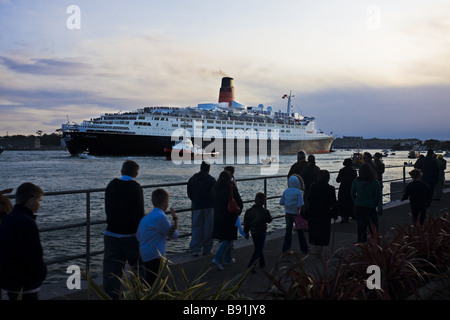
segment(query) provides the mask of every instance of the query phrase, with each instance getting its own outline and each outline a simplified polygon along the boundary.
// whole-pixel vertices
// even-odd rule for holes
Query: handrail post
[[[267,198],[267,177],[265,177],[264,180],[264,193],[266,196]],[[264,204],[264,208],[268,209],[267,208],[267,199]]]
[[[405,190],[406,186],[406,164],[404,164],[403,167],[403,190]]]
[[[90,199],[91,195],[90,191],[87,191],[86,194],[86,273],[89,274],[90,264],[90,235],[91,231],[90,206]]]

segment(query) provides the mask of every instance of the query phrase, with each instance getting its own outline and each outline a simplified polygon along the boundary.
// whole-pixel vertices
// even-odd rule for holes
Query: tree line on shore
[[[399,151],[402,150],[411,150],[415,146],[430,148],[434,150],[450,150],[450,141],[445,141],[434,139],[423,140],[417,139],[381,139],[375,138],[365,139],[361,137],[345,137],[340,138],[336,138],[333,144],[334,148],[346,148],[377,149],[390,149]]]
[[[375,138],[367,139],[351,137],[344,137],[342,138],[336,138],[333,144],[333,148],[352,148],[373,149],[411,150],[414,145],[418,145],[435,150],[450,150],[450,141],[442,141],[434,139],[430,139],[422,141],[419,139],[381,139]],[[38,131],[37,135],[7,135],[0,138],[0,147],[7,149],[30,149],[53,148],[62,148],[61,143],[62,133],[41,134],[43,133]]]

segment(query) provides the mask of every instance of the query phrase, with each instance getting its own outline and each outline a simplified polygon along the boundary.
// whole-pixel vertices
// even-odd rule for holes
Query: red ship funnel
[[[235,100],[234,91],[234,79],[229,77],[224,77],[223,79],[222,77],[222,82],[219,94],[219,103],[223,102],[227,102],[229,103],[229,107],[231,107],[233,99],[234,100]]]

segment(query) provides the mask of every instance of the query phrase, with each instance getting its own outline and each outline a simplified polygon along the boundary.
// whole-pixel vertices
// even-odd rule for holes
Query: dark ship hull
[[[174,142],[170,136],[152,136],[128,134],[71,132],[63,135],[67,150],[73,155],[77,155],[88,149],[89,154],[101,156],[103,155],[118,156],[163,156],[165,148],[173,146]],[[266,155],[283,154],[295,154],[300,150],[304,150],[307,154],[316,153],[329,153],[334,137],[328,136],[320,139],[302,140],[278,140],[278,151],[276,144],[271,145],[271,140],[267,140],[267,145],[258,146],[258,141],[246,139],[245,142],[235,139],[228,141],[224,138],[222,150],[216,150],[222,154],[226,154],[232,150],[236,155],[261,155],[265,151]],[[202,148],[206,148],[212,141],[203,141]],[[241,149],[245,145],[245,151]],[[260,147],[266,149],[260,151]],[[251,146],[257,146],[256,149]],[[240,153],[245,152],[245,154]]]

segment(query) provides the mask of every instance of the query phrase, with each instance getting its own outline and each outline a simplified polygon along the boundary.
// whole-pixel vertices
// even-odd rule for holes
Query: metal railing
[[[53,192],[46,192],[44,197],[66,195],[81,194],[85,194],[85,203],[86,209],[85,218],[85,222],[76,223],[57,226],[40,228],[39,231],[42,233],[52,232],[74,228],[85,227],[85,253],[81,254],[64,256],[46,261],[47,265],[57,264],[78,259],[85,259],[86,266],[86,270],[89,270],[91,263],[91,257],[98,255],[103,254],[104,250],[91,251],[91,228],[93,225],[106,224],[106,219],[92,220],[91,217],[91,195],[95,193],[100,193],[105,192],[106,188],[98,188],[94,189],[73,190]],[[275,179],[286,179],[286,175],[277,175],[273,176],[269,176],[246,178],[238,179],[235,181],[240,182],[263,180],[264,193],[267,195],[268,190],[267,185],[268,180]],[[403,172],[402,177],[383,181],[383,183],[388,183],[398,181],[403,181],[403,190],[406,185],[406,167],[412,166],[406,164],[401,166],[386,166],[386,170],[390,169],[403,167]],[[155,184],[147,185],[142,185],[143,190],[144,189],[180,186],[187,185],[187,182],[182,182],[178,183]],[[177,213],[190,212],[192,208],[183,208],[175,209]],[[267,200],[269,200],[281,198],[281,194],[279,195],[275,195],[267,196]],[[249,203],[254,201],[253,194],[251,199],[243,200],[244,203]],[[190,233],[186,233],[179,236],[179,238],[190,236]],[[284,215],[274,216],[274,219],[278,219],[284,217]],[[330,174],[336,174],[340,171],[330,171]],[[389,192],[382,195],[383,197],[392,194]],[[14,195],[10,195],[9,198],[14,198]],[[396,193],[402,192],[401,190]]]

